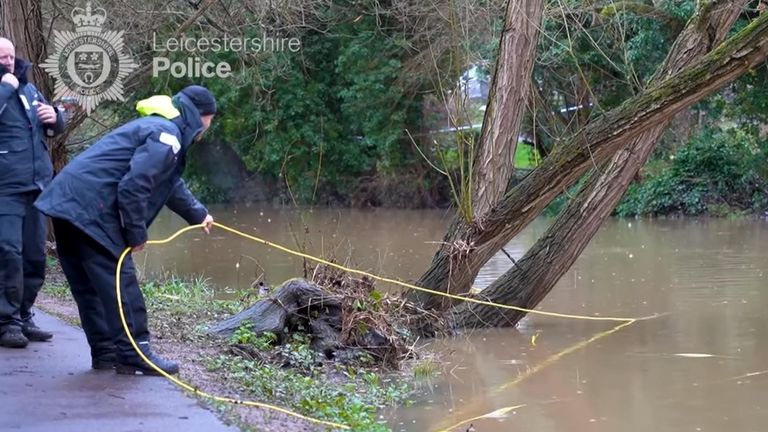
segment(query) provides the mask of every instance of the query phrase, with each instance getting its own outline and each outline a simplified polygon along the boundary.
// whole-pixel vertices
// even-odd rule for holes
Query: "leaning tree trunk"
[[[420,281],[421,285],[443,292],[449,291],[445,275],[458,272],[467,273],[465,280],[467,288],[481,267],[499,250],[535,218],[557,196],[573,184],[594,164],[602,165],[640,135],[671,118],[684,109],[763,62],[768,55],[768,14],[764,14],[702,59],[685,67],[591,123],[575,136],[552,152],[548,158],[519,184],[507,192],[503,200],[490,210],[481,225],[458,221],[451,228],[454,240],[439,251],[430,267]],[[430,306],[442,303],[429,302]]]
[[[584,186],[553,224],[519,262],[482,292],[482,298],[498,303],[510,304],[532,309],[545,297],[578,257],[603,223],[608,218],[638,172],[654,149],[672,120],[671,116],[634,139],[598,170],[593,170]],[[722,42],[746,2],[745,0],[731,0],[713,10],[711,4],[696,15],[677,39],[669,53],[665,62],[656,73],[651,85],[664,76],[673,74],[702,57],[714,46]],[[504,310],[477,304],[465,303],[457,306],[451,315],[456,327],[506,326],[515,324],[526,314],[515,310]]]
[[[538,38],[545,2],[541,0],[509,0],[506,7],[505,26],[499,43],[499,57],[493,77],[481,135],[475,155],[471,155],[472,166],[471,213],[463,215],[473,223],[481,224],[486,214],[503,197],[514,170],[514,157],[521,120],[524,114],[530,86],[530,79],[533,69]],[[434,261],[441,262],[445,259],[455,262],[456,266],[449,263],[446,271],[444,266],[431,266],[441,271],[425,273],[419,282],[421,286],[433,287],[440,286],[449,292],[465,292],[479,270],[479,266],[461,262],[461,247],[456,244],[462,236],[452,229],[445,234],[441,249],[435,254]],[[414,300],[431,308],[445,308],[451,304],[442,298],[426,295],[415,290],[411,295]],[[451,227],[458,227],[461,221],[457,216]]]
[[[500,42],[500,52],[496,67],[477,152],[473,159],[472,188],[472,208],[476,217],[480,218],[503,197],[508,182],[514,170],[514,157],[521,120],[524,114],[530,86],[530,79],[533,69],[544,4],[542,0],[529,1],[523,0],[510,0],[507,6],[505,26]]]

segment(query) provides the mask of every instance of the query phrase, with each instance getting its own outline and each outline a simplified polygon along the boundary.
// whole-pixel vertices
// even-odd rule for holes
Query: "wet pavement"
[[[165,432],[173,430],[216,432],[223,431],[234,432],[239,429],[225,425],[212,413],[172,384],[161,377],[121,376],[111,371],[97,371],[90,369],[90,357],[87,343],[81,330],[38,310],[35,320],[39,326],[54,333],[52,342],[32,343],[25,349],[0,348],[0,431],[45,432],[49,431],[66,432],[100,431],[121,432]]]

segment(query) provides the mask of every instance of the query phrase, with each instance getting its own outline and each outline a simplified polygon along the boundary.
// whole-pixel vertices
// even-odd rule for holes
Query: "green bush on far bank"
[[[760,138],[757,131],[745,126],[729,128],[707,127],[691,139],[690,143],[668,158],[651,161],[644,169],[644,178],[642,182],[632,184],[614,212],[620,217],[673,215],[688,216],[708,215],[720,217],[763,212],[768,204],[768,169],[765,162],[765,156],[768,144],[764,138]]]

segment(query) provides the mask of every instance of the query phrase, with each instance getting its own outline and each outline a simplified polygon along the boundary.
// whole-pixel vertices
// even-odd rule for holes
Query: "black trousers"
[[[32,205],[40,192],[38,191],[9,195],[0,195],[0,334],[9,326],[21,326],[32,317],[32,307],[45,278],[46,258],[45,251],[46,229],[45,217]]]
[[[91,349],[91,356],[98,357],[107,353],[116,352],[119,357],[126,358],[135,357],[135,352],[128,339],[121,322],[117,303],[115,284],[115,275],[118,259],[107,249],[68,221],[54,218],[53,223],[60,263],[67,279],[73,296],[77,304],[82,325]],[[147,316],[144,299],[137,281],[135,267],[130,254],[124,260],[121,272],[121,294],[124,314],[129,328],[134,338],[140,345],[149,343],[149,333],[147,325]]]

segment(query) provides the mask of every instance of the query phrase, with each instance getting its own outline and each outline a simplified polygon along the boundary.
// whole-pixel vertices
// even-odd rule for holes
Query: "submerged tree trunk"
[[[486,213],[502,199],[509,183],[513,179],[514,157],[521,120],[525,112],[541,22],[545,3],[543,0],[508,0],[505,16],[505,25],[499,45],[499,56],[494,73],[481,135],[476,152],[471,158],[472,182],[470,197],[462,196],[462,200],[471,198],[471,212],[463,215],[473,223],[481,225]],[[462,254],[461,232],[455,230],[461,222],[458,216],[444,237],[442,248],[435,254],[433,267],[439,271],[425,273],[419,283],[423,286],[444,286],[447,292],[464,292],[480,269],[476,264],[463,261]],[[443,299],[413,292],[411,298],[431,308],[445,308],[451,304]],[[444,265],[434,265],[444,261]]]
[[[768,17],[762,14],[758,19],[702,59],[684,67],[669,77],[662,76],[657,84],[591,123],[581,132],[559,147],[537,168],[515,187],[509,190],[502,201],[490,210],[481,225],[457,221],[451,228],[453,241],[443,246],[434,258],[430,267],[418,282],[423,286],[444,292],[449,291],[447,275],[458,272],[464,274],[462,292],[466,292],[480,268],[502,247],[534,219],[557,196],[573,184],[592,166],[603,164],[641,135],[650,132],[684,109],[763,62],[768,55]],[[688,40],[678,45],[690,59]],[[429,301],[429,295],[422,295],[428,305],[440,305],[440,302]],[[450,291],[455,292],[460,288],[453,284]]]

